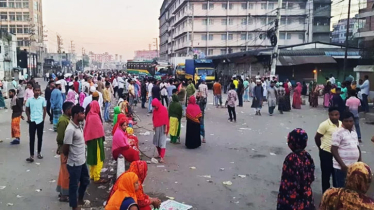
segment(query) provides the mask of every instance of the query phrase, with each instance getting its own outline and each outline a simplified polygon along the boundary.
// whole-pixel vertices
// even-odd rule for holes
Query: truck
[[[193,57],[173,57],[172,59],[171,57],[170,63],[173,68],[173,75],[174,75],[176,79],[183,80],[185,79],[185,61],[186,59],[190,59]]]
[[[187,59],[185,63],[185,73],[186,71],[185,77],[187,80],[192,79],[195,84],[197,84],[200,79],[200,78],[205,77],[205,80],[209,88],[211,88],[216,78],[216,71],[213,64],[213,61],[209,59]]]

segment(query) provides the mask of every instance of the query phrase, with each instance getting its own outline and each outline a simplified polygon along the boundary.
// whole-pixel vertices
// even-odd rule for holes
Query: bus
[[[135,75],[142,75],[153,76],[155,75],[156,67],[157,64],[153,61],[138,61],[140,62],[134,61],[128,61],[126,65],[127,69],[127,73]]]

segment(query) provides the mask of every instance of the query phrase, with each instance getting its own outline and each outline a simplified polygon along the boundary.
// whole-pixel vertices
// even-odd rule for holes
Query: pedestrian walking
[[[305,149],[307,145],[308,137],[307,133],[302,128],[296,128],[288,134],[287,143],[292,152],[285,158],[282,169],[282,173],[277,202],[277,210],[283,210],[306,209],[310,210],[315,209],[312,190],[311,186],[313,181],[315,180],[314,174],[315,170],[315,167],[313,159],[309,153]]]
[[[256,85],[253,89],[253,99],[252,106],[250,106],[256,110],[256,115],[260,115],[261,117],[261,110],[263,101],[264,89],[261,85],[261,81],[260,80],[256,80]]]
[[[230,89],[228,92],[228,96],[226,102],[229,115],[229,121],[232,122],[236,122],[236,114],[235,107],[238,96],[236,91],[235,90],[235,85],[233,84],[231,84]]]
[[[66,129],[70,122],[72,106],[73,108],[74,104],[71,102],[65,102],[63,105],[63,113],[60,117],[57,126],[57,138],[56,136],[57,146],[58,146],[56,151],[57,155],[60,155],[60,168],[59,173],[56,190],[59,194],[59,201],[62,202],[68,202],[69,192],[69,173],[68,171],[66,162],[68,157],[64,155],[62,150],[64,142],[65,134]]]
[[[22,77],[20,77],[19,82],[18,86],[17,84],[16,92],[17,91],[16,93],[18,100],[19,98],[22,103],[23,105],[24,103],[25,90],[24,81]]]
[[[147,80],[145,78],[141,83],[141,108],[144,109],[146,108],[145,105],[147,98],[147,83],[146,85]]]
[[[267,94],[268,107],[269,111],[269,115],[272,116],[277,103],[277,92],[275,88],[274,89],[275,81],[271,81],[271,83],[267,90],[268,93]]]
[[[277,88],[276,88],[278,100],[278,111],[281,113],[279,114],[283,114],[284,109],[285,105],[285,87],[284,89],[283,84],[284,83],[280,82],[276,84]]]
[[[249,102],[249,100],[250,94],[249,96],[250,90],[250,84],[248,80],[249,80],[248,76],[243,83],[244,87],[244,91],[243,100],[245,102]]]
[[[176,94],[177,90],[175,89],[174,88],[174,93],[172,96],[172,100],[170,104],[168,112],[169,114],[170,130],[169,128],[170,140],[171,138],[170,142],[175,144],[176,143],[180,143],[181,122],[181,119],[183,114],[183,110],[181,105],[179,102],[178,96]]]
[[[113,79],[112,84],[114,92],[113,94],[116,99],[116,92],[118,95],[118,85],[117,74]]]
[[[370,86],[369,78],[368,75],[365,75],[364,78],[365,81],[359,86],[361,90],[362,98],[362,106],[365,113],[369,112],[368,98]]]
[[[79,124],[85,120],[84,108],[78,105],[77,105],[72,108],[71,113],[71,119],[69,124],[66,129],[63,143],[64,143],[62,150],[65,157],[68,157],[66,162],[69,175],[69,206],[74,210],[79,210],[78,206],[85,206],[86,202],[83,200],[87,188],[90,182],[88,169],[86,164],[85,149],[85,142],[83,132]]]
[[[167,83],[166,85],[165,81],[163,81],[160,83],[161,99],[162,105],[165,106],[165,103],[167,108],[169,103],[168,97],[167,88]]]
[[[154,98],[152,102],[153,112],[153,126],[154,132],[153,143],[156,147],[158,151],[158,153],[160,157],[160,162],[163,163],[164,161],[166,146],[166,137],[169,131],[169,124],[168,111],[160,102],[157,98]]]
[[[359,146],[358,138],[357,134],[353,128],[354,122],[354,116],[351,112],[347,111],[342,114],[342,127],[339,127],[332,135],[332,143],[331,152],[333,156],[333,164],[335,176],[335,187],[341,188],[345,186],[345,183],[348,167],[358,161],[361,161],[361,152]]]
[[[301,99],[302,86],[300,82],[297,82],[297,86],[294,88],[293,97],[292,107],[295,109],[301,109],[302,100]]]
[[[217,109],[219,105],[221,108],[222,106],[222,88],[221,84],[220,84],[218,79],[216,79],[214,84],[213,85],[213,91],[214,99],[214,103],[216,106]]]
[[[111,95],[110,84],[111,83],[107,82],[106,81],[105,88],[103,91],[103,98],[105,106],[104,113],[104,118],[105,122],[109,122],[110,121],[109,112],[111,101]]]
[[[330,82],[328,81],[326,85],[323,90],[324,98],[324,103],[323,103],[325,108],[331,107],[330,106],[330,101],[331,95],[330,95],[332,87]]]
[[[64,80],[64,76],[61,76],[59,81],[61,86],[61,89],[60,90],[62,95],[63,103],[66,99],[66,94],[67,90],[66,86],[68,85],[65,79]]]
[[[26,104],[26,102],[28,99],[33,97],[34,95],[33,86],[32,82],[28,82],[27,85],[27,87],[25,91],[24,100],[24,104]]]
[[[206,143],[205,134],[205,123],[204,119],[205,115],[206,99],[206,98],[203,97],[201,92],[199,90],[196,95],[196,102],[199,106],[201,110],[202,114],[202,116],[200,120],[200,134],[202,137],[202,143]]]
[[[359,108],[361,105],[361,101],[357,98],[357,94],[356,90],[352,89],[351,88],[350,95],[350,99],[349,97],[346,101],[346,106],[349,110],[354,116],[355,129],[357,133],[358,139],[358,140],[361,144],[362,140],[360,126],[359,121],[360,123],[359,112]]]
[[[147,94],[148,98],[148,113],[152,113],[152,109],[153,91],[154,81],[149,81],[149,83],[147,87],[148,95]]]
[[[104,142],[105,133],[101,117],[101,112],[100,107],[98,101],[99,95],[97,91],[92,94],[93,100],[89,105],[89,109],[85,111],[87,112],[85,124],[84,129],[84,138],[86,142],[87,148],[87,163],[90,169],[90,178],[94,180],[95,183],[105,183],[108,181],[101,178],[100,174],[102,169],[104,160],[105,160]]]
[[[243,95],[245,90],[243,89],[245,89],[244,86],[243,81],[239,76],[238,78],[239,82],[237,90],[237,93],[239,104],[238,106],[241,107],[243,107]]]
[[[188,83],[186,90],[186,98],[189,100],[191,96],[195,94],[196,90],[195,85],[194,87],[194,83],[193,85],[191,78],[190,80],[189,78]]]
[[[66,99],[64,102],[67,101],[72,102],[74,105],[76,102],[76,96],[77,94],[74,89],[74,84],[73,82],[69,82],[68,87],[69,88],[68,91]]]
[[[333,96],[331,100],[331,107],[336,107],[338,110],[341,115],[346,109],[346,104],[342,98],[341,97],[341,88],[336,88],[335,94]],[[343,115],[339,116],[342,117],[342,116]],[[341,117],[340,120],[342,120]]]
[[[179,103],[181,104],[183,111],[183,117],[185,117],[186,113],[186,83],[182,83],[184,84],[180,84],[180,87],[177,94],[178,96]]]
[[[62,112],[63,98],[61,91],[60,92],[61,87],[61,83],[62,82],[58,81],[56,83],[56,88],[53,89],[50,100],[52,113],[53,119],[53,129],[56,133],[57,129],[57,124]]]
[[[21,118],[23,121],[24,117],[22,116],[23,110],[23,103],[21,99],[17,98],[16,92],[14,89],[10,89],[12,90],[9,90],[9,96],[11,99],[11,104],[12,113],[11,130],[11,134],[12,138],[14,138],[10,144],[15,145],[21,144],[20,143],[20,139],[21,133],[20,126],[20,122]]]
[[[44,92],[45,97],[47,104],[46,110],[48,115],[49,115],[49,118],[50,124],[53,124],[53,113],[51,109],[51,94],[55,87],[55,83],[52,79],[47,86]]]
[[[339,121],[340,113],[336,107],[330,107],[328,111],[329,113],[329,118],[321,123],[318,128],[315,137],[315,141],[316,145],[319,149],[319,153],[321,169],[322,183],[322,192],[324,192],[330,188],[330,178],[332,175],[333,181],[333,186],[336,187],[336,177],[334,172],[333,163],[333,156],[331,152],[332,139],[332,135],[343,123]]]
[[[305,101],[306,99],[308,88],[305,81],[303,81],[301,94],[302,96],[302,104],[304,105],[307,103]]]
[[[362,162],[357,162],[348,167],[347,176],[345,183],[346,183],[345,187],[339,188],[332,188],[327,190],[323,195],[320,206],[320,210],[344,209],[348,210],[365,210],[374,209],[374,199],[373,199],[366,195],[370,187],[372,180],[372,171],[368,165]]]
[[[188,104],[186,111],[187,125],[186,131],[185,146],[189,149],[193,149],[197,148],[201,146],[201,131],[200,133],[201,128],[200,123],[202,116],[202,112],[200,108],[196,103],[196,99],[193,95],[189,97]]]
[[[35,134],[37,133],[38,140],[37,157],[38,159],[42,159],[43,157],[41,153],[42,147],[43,135],[44,125],[44,121],[46,113],[46,102],[44,97],[40,96],[40,86],[36,85],[33,90],[33,97],[28,99],[26,103],[26,109],[27,121],[29,124],[29,136],[30,140],[29,144],[30,148],[30,157],[25,160],[31,164],[34,160],[34,154]]]

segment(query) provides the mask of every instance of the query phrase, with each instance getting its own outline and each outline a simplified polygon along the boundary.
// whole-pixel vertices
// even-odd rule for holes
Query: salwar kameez
[[[86,142],[87,146],[87,164],[89,165],[90,177],[92,179],[95,181],[99,181],[100,179],[100,175],[103,164],[105,157],[104,146],[103,142],[103,138],[104,137],[92,140]]]
[[[57,131],[57,126],[59,119],[62,114],[61,109],[59,108],[54,108],[53,110],[52,108],[53,116],[53,127],[54,131]]]
[[[5,108],[6,104],[5,106],[5,102],[2,92],[1,88],[0,90],[0,108]]]
[[[18,138],[19,140],[20,136],[20,124],[21,116],[13,118],[12,117],[11,126],[11,132],[12,138]]]
[[[171,141],[170,139],[171,144],[172,143],[177,143],[178,140],[180,136],[181,124],[180,120],[177,119],[179,118],[174,117],[170,117],[170,127],[169,132]]]
[[[330,98],[330,93],[325,93],[324,96],[324,106],[325,108],[329,108],[330,104],[330,100],[331,96]]]
[[[158,126],[160,127],[155,127],[155,133],[153,139],[153,143],[156,147],[161,158],[164,158],[166,149],[166,141],[165,126]]]
[[[60,156],[60,168],[59,173],[56,190],[60,195],[64,196],[68,196],[69,194],[69,175],[66,162],[67,158],[64,154],[61,153]]]

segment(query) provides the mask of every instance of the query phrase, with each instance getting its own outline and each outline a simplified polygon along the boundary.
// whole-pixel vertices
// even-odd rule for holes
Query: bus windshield
[[[215,70],[213,69],[199,69],[198,72],[198,76],[206,75],[207,76],[214,76],[215,74]]]
[[[178,65],[176,68],[176,70],[185,70],[185,65]]]

